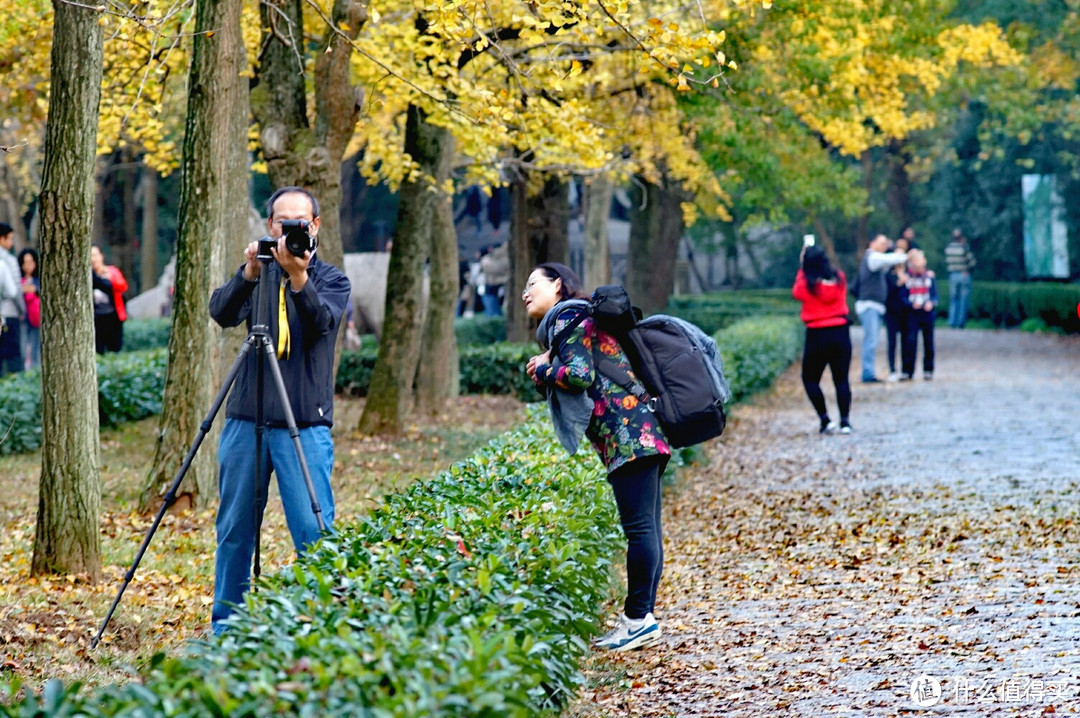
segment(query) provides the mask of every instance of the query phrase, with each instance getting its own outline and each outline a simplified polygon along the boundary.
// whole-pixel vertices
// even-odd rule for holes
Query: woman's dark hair
[[[582,284],[580,279],[572,269],[563,264],[555,262],[538,264],[533,271],[541,271],[549,280],[553,281],[557,279],[561,280],[561,287],[559,293],[559,301],[582,297]]]
[[[38,253],[34,248],[25,248],[19,252],[17,259],[21,273],[24,256],[28,255],[32,256],[34,260],[34,270],[32,276],[34,278],[38,278],[40,270],[40,261]]]
[[[807,247],[803,256],[802,266],[809,290],[812,294],[816,294],[817,286],[822,280],[833,280],[838,277],[838,273],[831,263],[824,249],[815,245]]]

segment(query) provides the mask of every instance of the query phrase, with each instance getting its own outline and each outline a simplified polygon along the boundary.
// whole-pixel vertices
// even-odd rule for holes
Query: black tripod
[[[256,349],[256,408],[255,453],[255,483],[256,542],[254,561],[254,575],[257,580],[260,574],[260,542],[259,537],[266,497],[262,495],[263,447],[265,427],[263,394],[264,365],[269,365],[311,502],[320,531],[325,531],[325,525],[303,450],[298,429],[278,363],[269,327],[264,318],[270,316],[269,307],[270,294],[262,290],[267,280],[272,259],[260,254],[262,266],[258,282],[253,292],[251,330],[229,372],[164,498],[161,506],[107,614],[91,644],[91,648],[96,648],[121,599],[165,514],[176,501],[178,489],[228,393],[240,372],[250,351]]]

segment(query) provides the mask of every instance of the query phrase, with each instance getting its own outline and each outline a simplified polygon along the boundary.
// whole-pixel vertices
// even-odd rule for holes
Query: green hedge
[[[796,317],[767,316],[746,319],[714,334],[723,359],[725,375],[729,379],[734,401],[738,401],[758,391],[768,388],[779,375],[799,357],[805,337],[804,324]]]
[[[1077,306],[1080,301],[1080,284],[1067,284],[1044,282],[1016,283],[978,281],[973,283],[969,306],[969,319],[989,319],[996,327],[1018,327],[1028,320],[1041,320],[1046,327],[1070,333],[1080,333],[1080,318],[1077,314]],[[942,315],[948,315],[949,299],[949,282],[939,278],[939,310]]]
[[[163,348],[148,351],[113,354],[97,357],[99,420],[101,425],[107,427],[145,418],[160,413],[164,388],[167,353]],[[0,437],[11,427],[6,440],[0,446],[0,455],[32,451],[41,445],[42,408],[41,403],[41,370],[32,370],[0,378]]]
[[[0,708],[0,714],[15,716],[217,715],[270,716],[533,716],[557,713],[583,682],[577,667],[612,590],[611,562],[622,540],[610,493],[594,455],[584,450],[567,460],[541,411],[533,411],[531,421],[435,478],[388,497],[381,507],[321,542],[315,551],[266,581],[232,620],[231,628],[222,638],[196,644],[187,656],[154,658],[142,681],[106,688],[94,695],[80,695],[79,689],[51,681],[41,699],[31,696],[21,703]]]
[[[168,347],[171,320],[162,318],[154,319],[130,319],[124,323],[124,335],[123,348],[125,352]],[[459,318],[454,321],[455,332],[459,346],[472,345],[487,345],[506,341],[506,326],[505,317],[476,316],[468,319]]]
[[[513,395],[524,401],[534,401],[538,395],[532,382],[524,372],[524,367],[530,357],[539,352],[536,346],[509,343],[504,342],[487,346],[460,346],[459,351],[460,383],[459,388],[461,394]],[[343,351],[336,381],[336,392],[357,396],[366,396],[377,357],[377,347],[366,347],[356,351]]]
[[[158,348],[167,348],[169,339],[170,327],[170,320],[166,318],[157,318],[153,319],[130,319],[124,322],[123,335],[123,351],[132,352]]]
[[[557,714],[583,682],[577,667],[612,590],[611,560],[623,543],[611,496],[594,453],[585,448],[569,459],[556,442],[543,405],[534,405],[526,423],[435,478],[386,497],[380,507],[323,540],[314,551],[264,582],[232,619],[225,636],[197,643],[178,657],[155,656],[139,681],[83,695],[78,687],[51,680],[41,697],[32,695],[0,708],[6,716],[326,716],[532,716]],[[717,334],[735,396],[741,399],[772,381],[796,357],[801,336],[797,319],[772,317],[744,321]]]

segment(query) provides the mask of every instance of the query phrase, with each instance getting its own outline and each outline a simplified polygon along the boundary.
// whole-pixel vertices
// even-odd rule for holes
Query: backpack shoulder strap
[[[574,309],[576,313],[575,317],[565,326],[553,335],[550,344],[550,348],[553,354],[558,354],[562,345],[571,334],[583,321],[591,316],[591,308],[588,302],[584,300],[569,300],[566,304],[563,309]]]

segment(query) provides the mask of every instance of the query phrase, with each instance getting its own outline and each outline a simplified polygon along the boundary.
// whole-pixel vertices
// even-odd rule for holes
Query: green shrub
[[[535,346],[507,343],[501,343],[485,346],[463,346],[459,349],[460,393],[471,394],[514,395],[525,401],[535,400],[537,394],[532,382],[525,373],[524,368],[529,358],[540,350]],[[366,396],[377,357],[377,347],[368,347],[355,352],[343,352],[336,381],[336,391],[357,396]]]
[[[169,715],[320,716],[531,716],[557,713],[583,682],[577,667],[611,590],[611,559],[623,542],[610,494],[592,451],[566,458],[541,411],[533,411],[531,421],[432,480],[416,483],[364,518],[344,526],[292,566],[265,580],[261,590],[250,595],[223,637],[196,644],[186,656],[154,658],[142,680],[86,695],[51,681],[43,696],[0,708],[7,715],[61,716]]]
[[[1080,301],[1080,284],[1067,284],[1047,282],[974,282],[970,299],[969,314],[970,319],[987,319],[997,327],[1016,327],[1029,319],[1040,319],[1050,329],[1058,328],[1068,333],[1080,333],[1080,318],[1077,314],[1077,306]],[[940,299],[939,312],[947,315],[949,306],[949,288],[947,280],[939,279],[938,286]]]
[[[454,325],[458,346],[477,345],[487,345],[506,341],[506,318],[502,316],[490,316],[478,315],[471,318],[460,318],[455,320]]]
[[[716,333],[714,337],[721,351],[726,376],[731,386],[734,401],[738,401],[753,393],[766,388],[798,357],[803,345],[805,330],[797,317],[769,316],[744,320]]]
[[[664,312],[674,315],[696,324],[706,332],[712,334],[741,320],[751,317],[771,314],[798,315],[798,305],[792,298],[789,290],[756,290],[752,291],[737,291],[698,295],[672,297]]]
[[[124,322],[123,333],[123,351],[130,352],[159,348],[167,348],[170,334],[170,320],[166,318],[157,318],[153,319],[130,319]]]
[[[137,420],[160,413],[164,385],[167,354],[164,348],[141,352],[128,352],[97,357],[99,419],[101,426],[114,426],[124,422]],[[0,379],[0,437],[11,427],[11,431],[0,446],[0,455],[36,450],[41,444],[42,407],[41,402],[41,370],[23,372]]]

